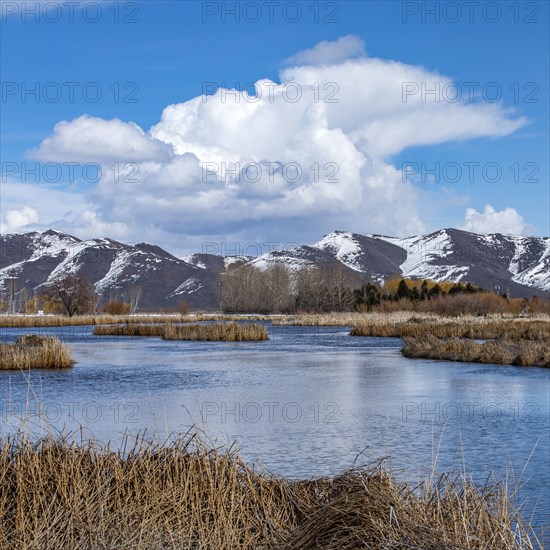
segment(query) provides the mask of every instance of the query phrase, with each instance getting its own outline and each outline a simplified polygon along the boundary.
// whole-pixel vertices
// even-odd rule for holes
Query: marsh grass
[[[178,323],[187,323],[217,320],[232,321],[245,319],[250,320],[267,320],[269,316],[261,315],[250,316],[211,314],[197,314],[183,315],[179,314],[143,315],[76,315],[71,317],[62,315],[0,315],[0,327],[30,327],[63,326],[98,325],[103,325],[129,323],[141,324]]]
[[[159,336],[166,340],[233,341],[256,341],[269,339],[268,331],[263,325],[255,324],[244,324],[232,322],[226,323],[200,324],[177,324],[173,323],[152,325],[143,325],[130,323],[121,325],[103,325],[94,327],[93,335],[108,336]]]
[[[501,314],[446,316],[431,312],[407,311],[400,310],[389,312],[370,312],[366,313],[354,312],[312,314],[283,315],[272,318],[272,325],[311,326],[359,326],[363,325],[386,326],[410,322],[418,323],[425,322],[431,322],[435,324],[457,324],[480,325],[493,322],[524,322],[531,323],[537,321],[550,323],[550,316],[546,314],[530,314],[528,317],[508,314]]]
[[[252,341],[269,340],[269,335],[265,325],[253,324],[245,324],[230,322],[226,323],[181,325],[167,325],[162,337],[166,340],[184,340],[219,341]]]
[[[163,335],[168,325],[166,324],[148,324],[126,323],[127,324],[107,325],[98,325],[94,328],[93,333],[95,335],[104,336],[108,335],[113,336],[154,336],[158,337]]]
[[[36,550],[55,548],[210,549],[278,549],[301,550],[349,548],[504,549],[533,548],[529,528],[519,523],[505,484],[489,483],[480,489],[464,476],[447,476],[415,486],[398,482],[384,461],[354,469],[332,478],[295,481],[273,476],[250,467],[235,454],[223,449],[208,448],[190,432],[161,444],[148,442],[138,436],[124,445],[124,451],[116,452],[91,442],[74,443],[49,437],[34,443],[20,434],[0,440],[0,547],[5,549]]]
[[[70,349],[57,338],[30,334],[19,337],[13,344],[0,344],[0,370],[13,370],[37,368],[48,369],[67,368],[72,367],[75,362],[71,354]]]
[[[488,339],[503,338],[514,340],[530,340],[550,343],[550,322],[539,320],[510,319],[488,320],[479,321],[474,318],[448,321],[444,322],[431,320],[420,317],[412,317],[406,321],[390,323],[364,322],[353,327],[350,334],[354,336],[407,337],[419,338],[429,335],[439,338]]]
[[[405,337],[402,352],[404,356],[412,358],[422,358],[468,362],[517,365],[522,366],[529,366],[550,367],[550,347],[547,342],[521,339],[512,340],[503,338],[480,343],[470,339],[459,338],[441,339],[433,335],[427,334],[420,337]]]

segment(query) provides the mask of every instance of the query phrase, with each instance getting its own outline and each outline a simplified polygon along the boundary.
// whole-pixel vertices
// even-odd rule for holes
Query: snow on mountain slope
[[[330,250],[338,260],[349,267],[357,271],[362,271],[362,267],[358,260],[362,252],[360,244],[354,237],[353,233],[336,231],[324,236],[320,241],[318,241],[311,246],[324,250]]]
[[[172,297],[179,296],[184,294],[188,295],[193,293],[199,290],[204,287],[198,278],[192,277],[185,281],[174,290],[169,296]]]
[[[515,274],[512,278],[517,283],[527,286],[540,289],[546,291],[550,291],[550,239],[546,239],[546,247],[544,252],[538,263],[523,271]]]
[[[94,284],[96,291],[101,292],[118,283],[121,282],[120,280],[125,270],[131,263],[133,256],[139,255],[143,255],[144,253],[140,251],[136,253],[133,253],[127,250],[120,250],[112,262],[109,270],[105,276]],[[130,280],[134,280],[139,279],[139,275],[136,274],[130,277]]]
[[[202,305],[213,301],[220,262],[214,257],[213,266],[201,268],[178,259],[159,247],[145,244],[128,245],[106,238],[84,241],[53,231],[18,235],[0,235],[0,295],[5,297],[9,287],[19,292],[26,290],[27,295],[40,294],[54,281],[69,274],[85,277],[94,286],[96,291],[104,300],[125,298],[128,292],[138,287],[142,290],[142,307],[156,308],[172,304],[174,298],[189,300],[194,305]]]
[[[376,237],[403,248],[406,252],[406,260],[399,265],[403,277],[458,282],[466,278],[469,271],[469,266],[452,264],[447,263],[446,259],[453,255],[454,249],[452,240],[446,229],[424,236],[415,236],[403,239],[381,236]],[[444,266],[437,263],[444,259]]]
[[[274,254],[272,251],[250,261],[250,265],[254,266],[263,271],[274,265],[283,265],[291,272],[295,272],[302,268],[316,265],[311,260],[304,258],[298,257],[294,254]]]

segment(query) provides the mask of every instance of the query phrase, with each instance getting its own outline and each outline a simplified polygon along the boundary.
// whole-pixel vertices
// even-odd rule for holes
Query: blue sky
[[[198,248],[205,242],[309,242],[334,229],[404,235],[453,226],[481,232],[497,231],[549,235],[549,2],[480,2],[470,14],[466,2],[281,2],[260,2],[80,2],[72,15],[64,3],[40,2],[37,16],[32,13],[36,2],[3,2],[1,30],[1,150],[2,164],[1,215],[2,233],[54,227],[85,238],[107,236],[130,242],[149,240],[180,253]],[[218,90],[203,106],[192,103],[206,89],[239,88],[264,79],[273,80],[274,101],[223,100]],[[258,182],[221,176],[222,163],[265,167]],[[267,180],[266,162],[299,165],[304,175],[298,182],[289,181],[276,170],[275,181]],[[114,163],[139,170],[138,178],[114,179]],[[87,162],[102,166],[102,179],[81,176],[80,166]],[[298,82],[304,97],[292,104],[281,87],[286,83],[288,92]],[[439,92],[422,98],[422,87],[439,80]],[[339,169],[334,181],[322,181],[327,163]],[[204,181],[204,163],[217,167],[210,181]],[[78,162],[74,179],[68,178],[65,162]],[[54,166],[45,178],[42,171],[47,162],[62,166],[59,176]],[[32,174],[22,175],[29,166],[39,167],[38,183]],[[38,90],[39,97],[23,93],[24,87]],[[335,103],[325,102],[327,91],[333,91]],[[316,81],[320,100],[312,101]],[[322,173],[313,176],[315,162]],[[402,99],[406,82],[410,94]],[[240,11],[238,22],[231,9]]]

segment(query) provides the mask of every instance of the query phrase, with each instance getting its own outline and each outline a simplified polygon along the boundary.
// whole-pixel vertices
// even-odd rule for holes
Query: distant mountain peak
[[[20,234],[0,235],[0,294],[6,294],[8,281],[29,296],[42,290],[55,279],[70,273],[85,276],[107,300],[112,297],[123,299],[133,289],[140,287],[143,291],[142,308],[172,307],[181,299],[189,301],[194,308],[218,308],[219,273],[237,260],[264,269],[274,265],[283,265],[293,272],[305,266],[326,267],[338,262],[357,275],[380,283],[397,273],[404,277],[455,282],[470,282],[485,288],[508,292],[513,297],[550,293],[550,238],[507,235],[496,233],[483,235],[452,228],[445,228],[428,234],[403,238],[374,234],[360,234],[339,229],[326,234],[313,244],[273,251],[256,258],[246,257],[232,258],[198,253],[179,259],[158,246],[145,243],[125,244],[106,237],[84,241],[56,230]]]

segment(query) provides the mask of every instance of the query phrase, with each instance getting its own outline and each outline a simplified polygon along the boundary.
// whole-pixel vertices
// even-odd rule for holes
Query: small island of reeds
[[[57,338],[33,334],[27,334],[19,337],[13,344],[0,344],[0,370],[39,369],[59,369],[72,367],[75,362],[71,354],[70,349]]]
[[[355,336],[402,337],[404,341],[402,352],[405,357],[414,358],[524,366],[550,367],[550,322],[545,320],[465,318],[461,319],[441,318],[437,320],[420,317],[412,317],[399,322],[363,321],[352,328],[350,335]]]
[[[101,336],[159,336],[166,340],[224,341],[260,341],[269,339],[269,334],[266,327],[262,325],[231,322],[225,322],[209,324],[188,324],[182,325],[173,323],[163,324],[135,324],[131,323],[114,325],[101,325],[94,328],[93,334]]]
[[[258,324],[244,324],[231,322],[229,323],[201,324],[181,325],[168,325],[163,335],[163,339],[168,340],[189,340],[212,341],[254,341],[269,340],[269,335],[265,326]]]

